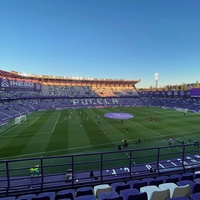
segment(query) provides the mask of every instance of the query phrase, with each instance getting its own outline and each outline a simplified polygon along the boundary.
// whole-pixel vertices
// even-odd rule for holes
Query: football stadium
[[[13,71],[9,72],[0,70],[0,100],[1,104],[0,121],[0,152],[1,156],[0,167],[0,195],[10,198],[29,199],[97,199],[122,199],[161,199],[167,199],[168,196],[188,198],[192,193],[198,195],[200,191],[199,172],[200,163],[199,140],[200,103],[199,99],[200,93],[200,88],[193,88],[189,90],[157,91],[145,91],[141,92],[137,90],[137,84],[141,80],[78,78],[29,74]],[[160,188],[159,192],[154,188]]]
[[[200,200],[200,58],[200,0],[72,0],[0,0],[0,200]]]

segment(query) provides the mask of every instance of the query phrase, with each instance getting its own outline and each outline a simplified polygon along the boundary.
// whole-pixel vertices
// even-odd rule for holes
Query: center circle
[[[126,119],[133,118],[133,115],[128,113],[123,113],[119,112],[115,113],[116,112],[112,113],[114,112],[110,113],[108,113],[104,114],[105,117],[115,119]]]

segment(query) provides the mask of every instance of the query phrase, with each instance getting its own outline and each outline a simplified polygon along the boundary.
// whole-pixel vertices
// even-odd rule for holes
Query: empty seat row
[[[169,176],[158,176],[154,178],[146,178],[139,180],[132,180],[125,182],[118,182],[110,184],[111,185],[105,184],[99,185],[92,187],[82,187],[75,190],[74,189],[70,189],[62,190],[56,193],[54,192],[47,192],[41,193],[37,195],[35,194],[23,195],[16,198],[15,196],[7,197],[6,196],[7,200],[26,200],[24,199],[31,200],[38,200],[44,197],[48,197],[46,198],[50,200],[67,199],[75,200],[80,200],[80,198],[78,197],[87,196],[87,198],[92,200],[95,197],[99,197],[100,194],[104,193],[111,192],[110,194],[114,194],[112,192],[116,192],[117,194],[123,196],[124,198],[124,196],[123,192],[121,195],[121,191],[128,191],[132,193],[130,194],[136,194],[141,195],[139,194],[144,192],[140,190],[142,187],[151,186],[157,186],[159,189],[159,186],[165,183],[172,183],[177,184],[177,187],[182,186],[189,185],[191,194],[198,193],[200,192],[200,171],[197,172],[193,173],[174,174]],[[126,200],[128,197],[127,195]],[[102,197],[99,198],[102,199]],[[1,197],[0,200],[2,199]]]

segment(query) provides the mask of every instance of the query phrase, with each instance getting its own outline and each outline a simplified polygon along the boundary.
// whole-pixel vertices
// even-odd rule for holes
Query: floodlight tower
[[[159,74],[157,73],[154,74],[156,85],[156,90],[158,87],[158,82]]]

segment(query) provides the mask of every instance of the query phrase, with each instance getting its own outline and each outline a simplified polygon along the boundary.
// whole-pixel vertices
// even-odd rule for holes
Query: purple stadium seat
[[[141,183],[141,180],[129,180],[131,181],[127,181],[127,184],[131,185],[130,186],[130,188],[133,188],[135,183]]]
[[[193,190],[193,193],[199,193],[200,191],[200,183],[196,183]]]
[[[141,182],[139,183],[140,182],[136,183],[133,185],[133,188],[140,190],[141,187],[147,186],[147,182]]]
[[[115,182],[117,183],[112,183],[111,186],[113,191],[116,191],[116,187],[119,186],[123,186],[127,184],[124,182]]]
[[[169,177],[170,176],[162,175],[157,177],[156,176],[156,180],[162,180],[164,184],[166,181]]]
[[[144,178],[143,177],[142,182],[147,182],[147,184],[148,186],[150,181],[154,181],[156,179],[154,178]]]
[[[165,183],[175,183],[175,185],[177,181],[178,183],[179,179],[178,177],[170,177],[166,179]]]
[[[149,185],[154,185],[158,186],[163,183],[163,180],[153,180],[149,182]]]
[[[191,198],[190,196],[191,200],[200,200],[200,191],[199,193],[191,194]]]
[[[76,200],[96,200],[95,196],[93,195],[85,195],[83,196],[79,196],[74,199]]]
[[[181,179],[179,180],[189,180],[193,181],[194,174],[192,172],[190,173],[183,173]]]
[[[31,199],[36,197],[36,194],[25,194],[27,195],[22,195],[17,198],[17,200],[33,200]]]
[[[82,188],[78,188],[76,191],[76,197],[87,195],[93,195],[93,188],[91,187],[80,187]]]
[[[117,192],[113,191],[111,192],[107,192],[99,194],[98,199],[98,200],[102,200],[106,198],[114,198],[119,196]]]
[[[120,191],[127,189],[130,189],[130,185],[128,184],[124,184],[126,185],[120,185],[116,186],[115,192],[116,191],[119,195]]]
[[[41,192],[43,193],[39,193],[36,197],[32,198],[32,200],[54,200],[55,198],[55,192]]]
[[[141,192],[140,191],[136,189],[130,188],[132,189],[127,189],[120,191],[120,194],[123,198],[123,200],[127,200],[129,195],[133,194],[137,194]]]
[[[181,180],[182,176],[181,174],[173,174],[168,177],[170,178],[178,178],[178,181]]]
[[[131,194],[129,195],[127,200],[148,200],[148,197],[146,192],[142,192],[142,193],[135,194]]]
[[[75,196],[75,190],[73,189],[65,189],[67,190],[62,190],[57,192],[55,199],[55,200],[62,199],[66,199],[67,198],[73,200]]]

